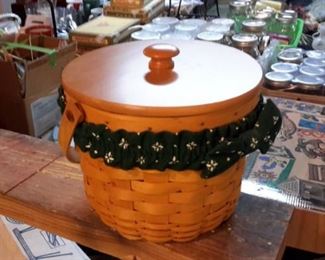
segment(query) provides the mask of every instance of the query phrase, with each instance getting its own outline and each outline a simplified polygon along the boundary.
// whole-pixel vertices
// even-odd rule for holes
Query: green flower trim
[[[166,169],[171,169],[181,171],[188,169],[201,171],[201,177],[205,178],[209,178],[221,173],[230,167],[242,157],[258,149],[265,154],[273,142],[280,129],[282,122],[280,112],[271,100],[267,100],[265,104],[262,97],[253,111],[245,117],[238,121],[224,126],[212,129],[206,129],[199,132],[183,131],[176,133],[164,131],[157,133],[146,131],[137,133],[124,130],[111,131],[107,125],[84,122],[79,124],[75,130],[74,139],[76,145],[84,152],[88,152],[92,158],[102,158],[105,163],[109,166],[116,167],[126,170],[136,167],[143,169],[152,169],[163,171]],[[60,104],[65,104],[65,99],[59,96]]]

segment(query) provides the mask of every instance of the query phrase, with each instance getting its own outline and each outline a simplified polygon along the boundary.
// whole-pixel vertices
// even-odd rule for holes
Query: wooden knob
[[[149,46],[145,48],[143,52],[145,56],[150,57],[151,59],[149,63],[149,69],[153,72],[162,72],[171,71],[174,67],[174,63],[172,59],[172,57],[178,56],[179,52],[180,52],[178,48],[170,44],[166,44],[162,43],[160,44],[154,44]]]

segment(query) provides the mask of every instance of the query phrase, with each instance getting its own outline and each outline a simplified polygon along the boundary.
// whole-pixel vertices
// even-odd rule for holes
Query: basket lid
[[[210,110],[215,104],[242,97],[245,93],[257,95],[262,78],[262,70],[258,62],[248,55],[234,48],[218,44],[199,41],[170,41],[140,41],[124,43],[103,48],[85,54],[79,57],[66,66],[62,75],[62,81],[65,91],[72,97],[83,104],[87,104],[102,110],[120,113],[133,113],[150,115],[159,114],[171,114],[175,115],[187,113],[194,114],[193,106],[203,106]]]

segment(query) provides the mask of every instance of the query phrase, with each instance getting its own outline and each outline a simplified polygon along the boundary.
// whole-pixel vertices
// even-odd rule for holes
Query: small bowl
[[[262,20],[258,20],[250,19],[242,22],[242,27],[244,32],[253,33],[259,33],[264,31],[266,26],[266,22]]]
[[[228,33],[230,30],[231,29],[227,26],[225,25],[221,25],[212,24],[208,25],[205,29],[207,31],[208,31],[224,34]]]
[[[300,66],[299,70],[301,74],[307,75],[315,77],[319,77],[321,78],[325,77],[325,69],[318,67],[309,66],[305,65],[301,65],[303,66]]]
[[[292,51],[284,50],[280,52],[277,57],[279,61],[284,62],[294,63],[299,64],[303,61],[303,54],[299,51]]]
[[[308,66],[318,67],[325,68],[325,59],[321,59],[309,58],[310,57],[303,59],[303,64],[307,65]]]
[[[306,54],[307,57],[317,59],[325,59],[325,51],[319,50],[309,50],[311,51],[307,51]]]
[[[271,20],[272,16],[272,14],[268,12],[258,11],[260,12],[258,12],[254,14],[253,14],[252,18],[256,20],[261,20],[267,22]]]
[[[144,30],[140,30],[142,31],[137,31],[132,33],[131,36],[132,39],[135,40],[155,40],[160,39],[160,34],[156,32],[152,32]]]
[[[182,24],[194,26],[200,27],[206,24],[207,23],[206,21],[202,19],[197,19],[194,18],[190,19],[184,19],[180,21],[180,24]]]
[[[283,89],[288,88],[293,78],[293,75],[288,73],[278,72],[273,71],[265,74],[265,80],[268,86],[274,89]]]
[[[170,26],[167,24],[161,24],[147,23],[149,24],[145,24],[142,28],[142,30],[148,31],[151,32],[161,33],[165,33],[170,30]]]
[[[216,18],[211,21],[212,23],[217,25],[226,26],[230,29],[232,29],[234,25],[235,21],[233,19],[227,18]]]
[[[223,38],[223,34],[215,32],[207,31],[203,31],[197,35],[197,39],[205,41],[215,42],[217,43],[221,43]]]
[[[161,39],[164,40],[170,40],[168,39],[175,40],[189,40],[193,39],[193,36],[191,34],[184,32],[185,33],[178,32],[174,31],[176,32],[167,33],[161,36]]]
[[[301,48],[295,47],[296,48],[293,47],[291,48],[287,48],[282,51],[287,52],[299,52],[303,54],[304,55],[305,54],[305,50]]]
[[[157,17],[153,19],[152,22],[156,24],[161,24],[173,26],[179,22],[179,19],[178,19],[174,17]]]
[[[184,24],[180,23],[176,25],[175,26],[175,32],[186,33],[192,34],[196,32],[198,30],[198,26],[196,25]]]
[[[293,79],[293,83],[297,86],[298,89],[309,91],[319,91],[322,89],[324,82],[324,80],[318,77],[307,75],[302,74]]]
[[[258,37],[254,34],[242,33],[238,33],[240,34],[234,34],[231,38],[232,42],[235,47],[252,47],[257,46],[258,42]]]
[[[291,63],[279,62],[271,65],[271,69],[276,72],[287,73],[293,74],[293,75],[297,73],[299,69],[299,66],[297,64]]]

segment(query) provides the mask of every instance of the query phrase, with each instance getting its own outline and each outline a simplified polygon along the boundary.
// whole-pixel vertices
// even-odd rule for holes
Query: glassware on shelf
[[[283,72],[272,71],[267,73],[266,72],[265,77],[266,84],[269,88],[276,89],[284,89],[289,87],[291,82],[294,77],[292,74]]]
[[[175,25],[175,32],[177,33],[184,34],[188,34],[192,36],[194,38],[198,32],[198,26],[189,24],[184,24],[180,23]]]
[[[137,31],[132,33],[131,36],[132,39],[135,40],[156,40],[160,39],[160,34],[156,32],[151,31],[141,30],[142,31]]]
[[[19,32],[21,21],[20,17],[15,14],[11,13],[8,13],[4,14],[0,14],[0,39],[2,34],[15,34]]]
[[[298,64],[290,63],[278,62],[271,65],[271,70],[276,72],[289,73],[294,76],[298,76],[299,74],[299,66]]]
[[[203,31],[197,35],[197,39],[205,41],[213,42],[218,43],[222,43],[222,42],[224,35],[220,33],[208,31]]]
[[[170,26],[175,26],[179,21],[179,19],[175,17],[157,17],[153,19],[152,22],[156,24],[166,24]]]
[[[299,76],[295,77],[292,81],[297,87],[297,89],[310,92],[318,92],[316,93],[322,92],[324,81],[322,78],[318,77],[310,76],[311,75],[300,74]]]
[[[233,19],[227,18],[216,18],[211,21],[211,23],[216,25],[225,26],[229,28],[229,30],[233,30],[234,29],[234,25],[235,21]]]
[[[250,33],[255,34],[260,40],[265,34],[266,26],[266,22],[261,20],[249,19],[242,22],[242,31],[248,33]]]
[[[230,1],[229,5],[229,9],[228,18],[233,19],[235,22],[234,28],[235,32],[239,33],[241,30],[241,26],[243,21],[247,19],[249,16],[250,6],[250,2],[248,1]]]
[[[320,59],[308,57],[306,58],[304,58],[303,63],[304,65],[316,67],[325,68],[325,57],[324,59]],[[324,54],[325,56],[325,53]]]
[[[258,50],[258,38],[256,35],[252,34],[242,33],[238,33],[240,34],[234,34],[231,38],[233,47],[234,47],[241,50],[255,58],[257,58],[260,54]]]
[[[320,23],[318,28],[318,32],[317,32],[312,35],[313,39],[312,46],[314,50],[319,50],[324,51],[324,57],[325,55],[325,22],[321,23]]]
[[[284,62],[300,64],[303,60],[303,54],[301,51],[297,50],[296,51],[288,49],[289,50],[285,49],[279,53],[277,57],[279,61]]]
[[[221,25],[213,24],[213,23],[211,24],[207,26],[206,26],[205,30],[208,31],[218,33],[224,34],[223,35],[229,32],[230,32],[230,27],[225,25]]]
[[[265,30],[267,33],[271,31],[272,24],[273,20],[272,14],[271,12],[262,10],[262,11],[255,12],[252,16],[253,19],[256,20],[264,21],[266,23]]]
[[[272,23],[270,36],[274,39],[280,40],[279,41],[283,44],[289,45],[294,39],[295,37],[295,32],[296,18],[290,14],[287,14],[283,12],[284,13],[279,13],[276,15],[274,23]]]
[[[171,29],[169,25],[167,24],[159,24],[149,23],[147,24],[146,24],[142,26],[142,30],[148,31],[150,32],[154,32],[162,34],[169,32]]]
[[[207,22],[205,20],[196,18],[190,18],[188,19],[184,19],[180,21],[181,24],[192,25],[199,27],[199,28],[204,26]]]

